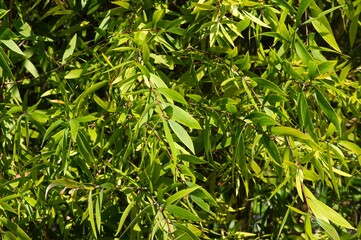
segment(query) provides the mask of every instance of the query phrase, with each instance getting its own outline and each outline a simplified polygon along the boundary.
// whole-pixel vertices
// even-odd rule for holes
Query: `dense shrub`
[[[0,226],[2,239],[173,239],[237,239],[250,237],[261,239],[320,239],[356,239],[360,237],[361,188],[360,107],[360,30],[359,15],[361,11],[360,1],[292,1],[178,0],[172,1],[130,0],[114,1],[102,0],[10,1],[0,3],[0,76],[1,81],[0,96],[0,167]]]

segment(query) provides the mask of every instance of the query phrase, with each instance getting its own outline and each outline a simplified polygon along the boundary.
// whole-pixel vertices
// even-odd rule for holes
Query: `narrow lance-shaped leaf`
[[[62,64],[65,64],[68,58],[73,55],[76,45],[77,39],[77,34],[74,34],[73,38],[70,41],[63,55],[62,60]]]
[[[94,92],[104,86],[108,83],[108,80],[104,80],[104,81],[99,82],[95,84],[88,88],[83,92],[75,99],[74,104],[78,106],[79,103],[84,100],[84,98],[88,96],[90,94]]]
[[[251,119],[254,124],[262,127],[265,126],[279,125],[279,123],[273,118],[267,114],[262,112],[253,112],[247,116],[246,119]]]
[[[167,141],[171,151],[171,157],[170,155],[171,160],[173,160],[172,164],[173,164],[172,168],[174,179],[176,179],[178,175],[178,173],[176,169],[177,161],[177,152],[173,138],[167,123],[165,119],[162,118],[162,121],[165,135],[166,141]]]
[[[70,129],[71,135],[72,138],[75,143],[76,141],[78,132],[80,124],[79,123],[76,119],[71,119],[69,122]]]
[[[6,74],[4,75],[8,77],[12,80],[14,80],[14,77],[10,68],[8,64],[8,61],[6,60],[10,60],[8,58],[2,49],[1,47],[0,50],[0,66],[3,71]]]
[[[172,215],[178,218],[193,221],[200,221],[201,219],[197,216],[195,215],[191,212],[190,211],[178,206],[172,205],[170,205],[165,208],[172,214]]]
[[[321,219],[316,219],[317,223],[326,231],[333,240],[338,240],[340,239],[338,234],[336,230],[332,225]]]
[[[179,124],[178,123],[171,120],[168,120],[170,126],[173,131],[185,146],[194,154],[195,154],[194,147],[193,143],[191,138],[185,129]]]
[[[218,36],[219,27],[219,23],[217,22],[213,24],[210,29],[210,46],[211,48],[214,44],[216,40],[217,34]]]
[[[316,96],[318,104],[323,112],[326,116],[333,124],[336,128],[337,131],[340,136],[341,134],[341,126],[336,113],[328,101],[320,91],[316,88],[315,91]]]
[[[295,43],[295,45],[296,51],[301,60],[302,60],[307,66],[309,62],[313,60],[310,54],[307,50],[304,44],[300,40]]]
[[[335,39],[333,34],[332,29],[327,18],[324,15],[318,16],[323,13],[322,11],[314,1],[311,1],[309,7],[310,8],[312,17],[317,18],[313,20],[312,21],[312,25],[325,41],[334,49],[339,52],[341,52],[341,51]]]
[[[128,216],[130,212],[130,211],[133,207],[136,202],[135,201],[131,201],[126,208],[122,214],[122,215],[119,222],[117,230],[115,234],[116,237],[120,232],[123,227],[124,224],[126,219]]]
[[[309,135],[305,134],[300,131],[290,127],[276,126],[278,127],[272,127],[271,132],[276,135],[281,136],[290,136],[303,142],[304,142],[316,150],[322,150],[319,145],[315,143]]]
[[[201,127],[196,119],[193,117],[187,112],[179,107],[178,106],[165,103],[163,103],[164,108],[168,107],[170,105],[173,110],[173,114],[172,116],[174,120],[190,128],[197,129],[201,129]]]
[[[79,131],[76,137],[77,146],[80,153],[84,158],[86,162],[90,165],[94,162],[94,158],[92,150],[88,140],[84,134],[83,135],[82,131]]]
[[[250,13],[246,11],[242,11],[242,13],[246,15],[250,20],[259,25],[266,28],[270,28],[267,24],[262,21],[261,20]]]
[[[23,52],[14,41],[10,39],[11,40],[1,40],[1,42],[5,45],[11,50],[14,52],[15,52],[20,55],[25,56],[25,54]]]
[[[342,227],[349,229],[354,229],[347,220],[344,219],[341,215],[331,208],[322,202],[317,199],[305,185],[304,187],[304,192],[309,201],[308,202],[310,208],[313,213],[316,217],[317,218],[326,221],[326,222],[331,221],[336,224]]]
[[[94,218],[94,212],[92,196],[92,191],[89,191],[88,198],[88,214],[89,212],[88,216],[89,216],[88,218],[90,222],[93,234],[94,234],[95,238],[97,238],[97,234]]]
[[[344,140],[342,140],[338,142],[338,144],[347,149],[356,155],[357,158],[359,162],[360,167],[361,165],[361,147],[360,147],[356,144],[352,142]]]
[[[0,217],[0,221],[2,224],[4,226],[10,230],[16,237],[17,235],[17,239],[25,240],[29,240],[31,239],[22,228],[20,228],[18,224],[14,223],[8,219],[4,218],[5,217]]]
[[[257,77],[256,78],[252,78],[251,80],[256,82],[259,87],[262,87],[274,92],[278,94],[283,96],[287,96],[287,95],[279,86],[272,82],[266,79]]]
[[[177,192],[168,198],[165,203],[165,206],[167,206],[176,201],[188,195],[194,191],[200,188],[200,186],[196,186],[181,190]]]
[[[351,20],[351,23],[349,27],[349,40],[351,45],[351,49],[353,47],[356,37],[359,26],[359,18],[361,10],[361,4],[358,4],[356,11],[355,11]]]
[[[242,173],[243,177],[248,181],[248,168],[246,159],[245,148],[244,140],[243,136],[243,132],[241,132],[237,138],[235,145],[235,149],[234,158],[238,163]]]
[[[157,91],[163,95],[167,98],[168,98],[175,101],[183,104],[185,105],[189,104],[187,102],[181,94],[174,90],[169,88],[157,88]]]

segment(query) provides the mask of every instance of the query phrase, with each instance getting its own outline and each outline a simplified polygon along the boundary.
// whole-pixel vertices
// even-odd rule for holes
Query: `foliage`
[[[0,69],[1,75],[0,102],[1,153],[0,222],[2,239],[142,239],[228,239],[253,238],[356,239],[360,237],[361,188],[360,107],[360,49],[361,45],[359,16],[361,11],[361,1],[275,0],[271,1],[199,0],[152,1],[124,0],[111,2],[106,0],[29,1],[11,0],[0,4]]]

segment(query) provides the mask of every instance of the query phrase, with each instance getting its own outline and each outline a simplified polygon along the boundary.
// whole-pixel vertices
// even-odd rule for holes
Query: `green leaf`
[[[304,179],[303,171],[299,169],[297,169],[296,174],[296,179],[295,177],[296,183],[296,188],[298,195],[302,201],[303,202],[304,202],[304,198],[302,190],[303,179]]]
[[[77,33],[75,33],[73,37],[70,41],[65,51],[64,52],[62,59],[62,64],[65,64],[69,58],[70,57],[73,55],[76,45],[77,41]]]
[[[187,102],[181,94],[174,90],[169,88],[164,88],[160,87],[162,88],[157,88],[156,90],[167,98],[168,98],[175,101],[183,104],[185,105],[189,104]]]
[[[250,13],[246,11],[242,11],[242,13],[246,15],[250,20],[259,25],[266,28],[270,28],[267,24],[261,21],[261,20]]]
[[[0,9],[0,19],[2,19],[7,13],[11,11],[11,10]]]
[[[0,204],[1,208],[16,215],[17,215],[17,212],[15,211],[14,210],[10,205],[5,202],[0,202]]]
[[[347,149],[355,154],[356,154],[356,156],[359,162],[360,167],[361,165],[361,149],[358,145],[354,143],[349,141],[342,140],[338,142],[339,145]]]
[[[95,84],[88,88],[83,92],[74,100],[74,104],[76,105],[80,104],[80,102],[84,100],[86,96],[87,97],[90,94],[101,88],[107,84],[108,82],[108,80],[104,80],[104,81],[99,82]]]
[[[30,118],[30,120],[35,121],[41,124],[42,124],[46,123],[49,119],[48,115],[46,115],[46,114],[35,111],[34,112],[30,112],[28,113]]]
[[[327,222],[321,219],[316,219],[317,223],[322,227],[333,240],[340,240],[339,236],[335,228]]]
[[[224,28],[222,24],[220,24],[220,28],[223,35],[230,44],[234,47],[235,47],[234,43],[232,39],[225,28]]]
[[[289,3],[284,0],[273,0],[273,2],[279,6],[283,6],[285,8],[289,11],[293,13],[297,12],[296,11]]]
[[[107,102],[106,102],[95,94],[93,96],[94,101],[101,107],[105,110],[108,110],[108,106]]]
[[[311,56],[307,50],[306,49],[303,43],[300,40],[295,43],[295,45],[296,51],[301,60],[302,60],[307,66],[310,61],[314,61],[313,60]]]
[[[193,228],[191,229],[188,228],[189,225],[185,225],[181,223],[174,223],[172,224],[176,227],[177,231],[181,232],[181,235],[176,239],[180,239],[184,240],[188,239],[195,240],[199,240],[199,238],[194,234],[194,230]],[[201,231],[200,229],[199,231]],[[190,238],[187,238],[188,237]]]
[[[92,192],[90,189],[88,196],[88,216],[89,216],[88,218],[90,222],[91,226],[91,228],[95,237],[96,238],[97,238],[97,234],[94,218],[94,212],[92,196]]]
[[[94,41],[97,42],[100,38],[105,36],[106,35],[101,33],[105,33],[105,32],[107,29],[109,25],[110,15],[111,11],[107,11],[107,14],[106,15],[100,24],[98,29],[101,31],[97,31],[96,35],[95,36]]]
[[[261,139],[263,144],[266,148],[269,153],[272,157],[278,164],[280,166],[282,166],[282,162],[280,154],[278,149],[274,142],[266,135],[263,135]]]
[[[334,37],[333,33],[326,28],[323,24],[323,23],[318,20],[314,20],[313,22],[312,20],[312,24],[316,30],[327,43],[334,49],[339,52],[341,52],[341,51]]]
[[[185,189],[179,191],[169,197],[168,198],[165,203],[165,207],[168,206],[174,202],[188,195],[196,190],[202,188],[199,186],[196,186],[192,187]]]
[[[249,177],[249,172],[246,157],[245,151],[245,147],[243,133],[242,131],[237,138],[235,145],[235,149],[234,156],[235,161],[238,162],[240,168],[243,176],[244,177],[246,182],[247,182]],[[245,193],[248,194],[248,192]]]
[[[195,129],[201,129],[201,127],[196,119],[190,115],[190,114],[179,107],[175,105],[172,105],[167,103],[163,103],[164,108],[165,108],[169,106],[173,109],[173,113],[172,118],[176,121],[190,128]]]
[[[282,96],[287,96],[287,94],[274,83],[266,79],[257,77],[256,78],[252,78],[252,80],[256,82],[259,87],[262,87],[274,92]]]
[[[153,14],[152,23],[153,21],[153,26],[156,27],[158,22],[162,19],[165,14],[164,10],[162,9],[158,9],[154,11]]]
[[[88,116],[84,116],[76,118],[76,122],[77,121],[80,123],[87,122],[91,122],[97,120],[98,118],[92,115],[86,115]]]
[[[279,125],[279,123],[273,118],[267,114],[262,112],[253,112],[247,116],[246,119],[250,119],[255,124],[262,127],[265,126]]]
[[[78,131],[78,133],[76,136],[76,141],[78,149],[80,153],[84,158],[89,165],[92,165],[93,161],[94,163],[94,158],[91,146],[90,147],[89,141],[86,137],[82,132],[83,131]]]
[[[102,203],[103,195],[103,189],[102,189],[99,194],[100,195],[96,198],[95,213],[95,220],[97,229],[100,233],[102,231],[101,224],[102,221],[101,216]]]
[[[178,123],[171,120],[168,120],[168,122],[170,126],[173,131],[185,146],[194,154],[195,154],[193,142],[191,138],[185,129],[179,124]]]
[[[9,28],[5,27],[0,27],[0,40],[9,40],[13,39],[17,37],[15,33],[12,32]]]
[[[145,77],[148,79],[151,77],[149,70],[144,66],[136,62],[135,64]]]
[[[36,68],[32,62],[28,60],[25,60],[23,63],[24,66],[33,76],[35,78],[39,77],[39,74]]]
[[[10,63],[10,61],[7,56],[2,49],[1,47],[0,50],[0,66],[2,70],[5,74],[3,75],[9,77],[10,79],[14,81],[15,80],[12,72],[8,64],[9,61]]]
[[[76,140],[80,124],[79,123],[76,119],[71,119],[69,122],[70,129],[71,135],[72,138],[75,143],[76,141]]]
[[[156,87],[161,88],[168,88],[167,86],[162,79],[158,76],[152,73],[150,73],[150,80]]]
[[[359,26],[359,18],[361,10],[361,4],[358,4],[357,8],[352,17],[350,26],[349,27],[349,40],[351,45],[351,49],[353,47],[356,37]]]
[[[185,209],[174,205],[170,205],[165,208],[173,215],[173,216],[178,218],[193,221],[200,221],[201,219],[188,210]]]
[[[289,136],[299,140],[305,143],[311,147],[316,150],[322,150],[322,148],[316,143],[312,140],[311,136],[308,135],[301,132],[301,131],[294,129],[290,127],[276,126],[278,127],[272,127],[271,131],[273,135],[274,134],[280,136]]]
[[[193,155],[189,155],[182,154],[178,155],[179,156],[177,157],[181,160],[189,162],[195,164],[205,164],[208,162],[204,160]]]
[[[191,196],[192,201],[193,201],[201,208],[207,212],[214,216],[215,215],[210,209],[210,208],[209,204],[205,202],[202,198],[192,195]]]
[[[112,1],[112,3],[117,5],[123,8],[128,10],[131,7],[128,1],[126,0],[122,0],[124,1]]]
[[[173,138],[169,128],[168,124],[164,118],[162,118],[162,121],[165,135],[166,141],[167,141],[170,148],[171,152],[170,158],[174,161],[171,163],[174,165],[172,166],[171,166],[174,178],[174,179],[177,177],[178,173],[176,169],[177,161],[178,158],[177,157],[178,152],[177,152]]]
[[[74,69],[70,71],[68,71],[70,72],[66,74],[64,78],[67,79],[76,79],[80,77],[83,71],[83,69]]]
[[[312,17],[316,19],[311,20],[313,26],[316,30],[327,43],[338,52],[342,52],[341,51],[334,37],[331,26],[330,25],[328,20],[324,14],[325,14],[318,6],[315,1],[311,1],[309,8],[310,8]]]
[[[120,232],[125,222],[125,221],[134,205],[136,203],[135,201],[131,201],[126,208],[122,214],[122,215],[118,224],[118,226],[117,230],[115,234],[117,236]]]
[[[348,221],[344,219],[341,215],[331,208],[322,202],[316,199],[315,197],[305,185],[304,187],[304,192],[309,201],[308,202],[309,206],[316,217],[317,218],[326,221],[326,222],[331,221],[336,224],[342,227],[349,229],[353,229],[355,228],[351,226]]]
[[[298,102],[297,107],[298,117],[299,123],[302,129],[303,128],[306,126],[306,119],[310,117],[309,110],[306,98],[305,97],[303,91],[300,91],[298,98]]]
[[[31,239],[22,228],[21,228],[15,223],[11,221],[10,220],[3,217],[0,217],[0,221],[4,227],[5,226],[8,229],[20,239],[23,240],[31,240]]]
[[[208,191],[194,183],[190,182],[188,182],[186,183],[188,187],[192,188],[196,187],[200,187],[200,188],[193,192],[193,194],[206,200],[213,205],[217,207],[219,207],[218,203],[217,202]]]
[[[142,54],[143,60],[145,64],[149,62],[150,56],[150,51],[147,43],[145,41],[142,46]]]
[[[42,145],[43,145],[45,141],[51,133],[63,123],[63,121],[62,120],[58,120],[54,122],[53,122],[46,131],[43,138],[41,146]]]
[[[277,126],[279,127],[273,127],[271,131],[274,134],[280,136],[290,136],[297,139],[304,140],[306,141],[311,139],[311,137],[310,136],[305,134],[300,131],[290,127]]]
[[[11,40],[1,40],[1,42],[5,45],[11,50],[16,53],[20,55],[25,56],[25,54],[23,52],[14,41],[10,39]]]
[[[320,91],[316,88],[315,91],[317,102],[323,112],[326,116],[333,124],[336,128],[337,131],[340,136],[341,134],[341,126],[336,113],[328,101]]]
[[[210,47],[213,47],[214,44],[218,35],[219,27],[219,23],[217,22],[213,24],[210,29]]]

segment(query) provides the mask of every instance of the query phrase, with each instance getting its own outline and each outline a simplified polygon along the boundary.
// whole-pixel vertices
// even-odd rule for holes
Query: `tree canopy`
[[[361,209],[360,85],[361,67],[360,1],[270,0],[120,0],[42,0],[32,1],[10,0],[0,2],[0,231],[2,239],[241,239],[358,239],[361,235],[360,213]]]

